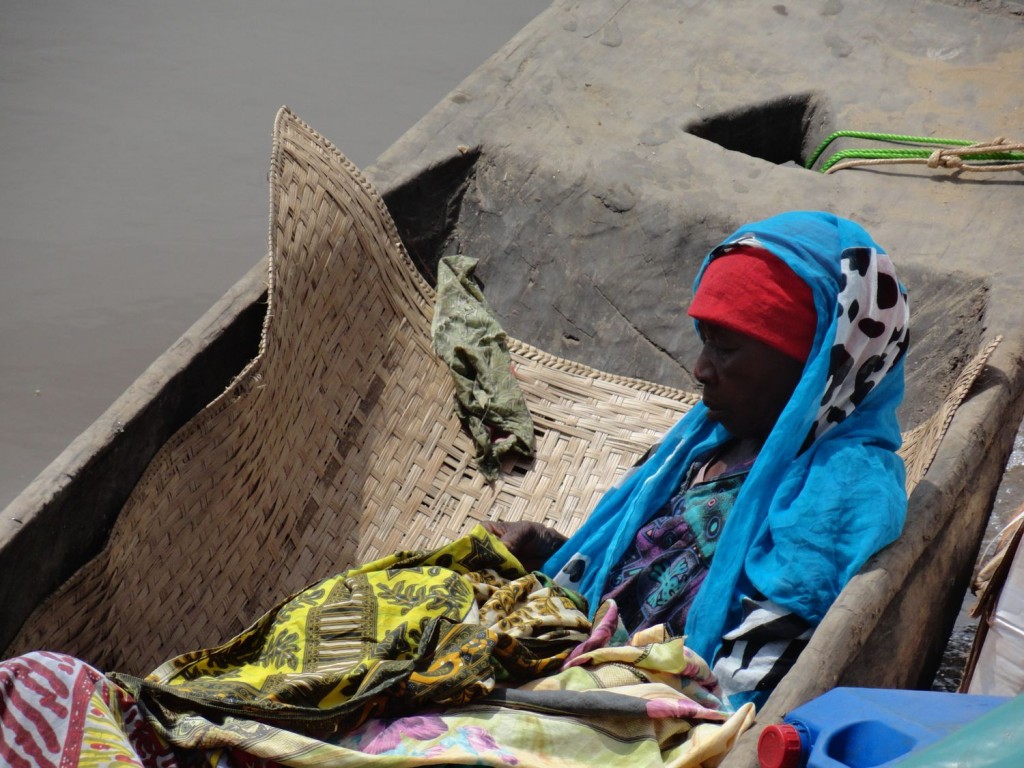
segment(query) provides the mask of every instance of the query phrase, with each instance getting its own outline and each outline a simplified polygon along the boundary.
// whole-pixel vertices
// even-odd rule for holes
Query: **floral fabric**
[[[715,763],[753,719],[752,706],[733,713],[726,706],[707,664],[660,628],[643,633],[624,648],[615,603],[605,603],[592,626],[578,597],[535,574],[526,575],[500,542],[478,527],[468,536],[434,552],[397,554],[324,580],[285,601],[236,638],[217,648],[194,652],[169,661],[144,680],[101,673],[76,660],[54,654],[32,654],[0,663],[0,732],[4,765],[134,765],[146,768],[314,766],[400,768],[423,765],[468,764],[490,766],[696,766]]]
[[[624,624],[636,631],[664,623],[672,634],[684,635],[688,610],[707,574],[722,531],[747,473],[743,471],[720,476],[708,481],[684,485],[662,508],[656,516],[641,527],[634,540],[610,575],[605,599],[614,599],[619,606]]]
[[[372,716],[407,714],[427,706],[465,703],[494,689],[497,679],[525,680],[557,670],[571,649],[587,636],[590,624],[575,595],[558,587],[541,584],[536,576],[525,573],[500,542],[478,526],[470,535],[432,552],[402,552],[325,579],[284,601],[241,634],[220,647],[188,653],[166,662],[144,680],[114,676],[166,722],[168,741],[204,746],[216,715],[242,716],[282,725],[300,723],[308,730],[331,733],[351,729]]]

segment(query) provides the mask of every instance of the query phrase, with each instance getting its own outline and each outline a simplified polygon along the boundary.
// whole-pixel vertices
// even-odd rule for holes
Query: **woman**
[[[578,532],[565,543],[555,532],[533,526],[495,524],[491,529],[516,553],[535,561],[550,554],[543,568],[556,582],[584,593],[593,609],[604,599],[615,599],[629,631],[660,622],[687,636],[687,645],[715,664],[715,670],[732,703],[762,702],[791,664],[844,585],[875,552],[899,536],[905,515],[904,467],[896,453],[901,439],[895,411],[903,395],[903,358],[908,345],[908,304],[890,259],[858,224],[823,212],[793,212],[742,227],[708,255],[696,279],[690,312],[704,345],[693,374],[703,386],[703,402],[690,411],[640,466],[604,497]]]

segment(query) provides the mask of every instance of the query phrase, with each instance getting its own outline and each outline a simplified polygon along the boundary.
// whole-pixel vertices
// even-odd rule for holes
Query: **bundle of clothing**
[[[105,675],[80,660],[44,650],[0,662],[0,762],[13,766],[122,764],[158,768],[182,766],[399,766],[461,764],[500,766],[594,765],[705,766],[723,755],[754,719],[751,705],[734,712],[721,696],[707,664],[684,645],[683,639],[655,629],[623,639],[614,604],[608,603],[591,622],[582,598],[535,573],[527,574],[498,540],[478,526],[470,535],[432,552],[402,552],[328,578],[286,599],[241,634],[221,646],[178,656],[142,679],[120,674]]]

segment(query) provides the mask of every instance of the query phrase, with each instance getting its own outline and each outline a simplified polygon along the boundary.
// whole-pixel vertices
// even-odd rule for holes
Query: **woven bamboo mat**
[[[105,669],[143,674],[180,652],[215,645],[240,631],[284,596],[345,567],[395,550],[431,547],[464,533],[478,521],[498,518],[540,520],[567,532],[575,529],[605,489],[698,399],[691,393],[593,370],[513,340],[511,351],[537,430],[537,459],[507,466],[497,483],[488,486],[474,467],[472,445],[453,412],[451,376],[432,350],[429,323],[434,294],[410,262],[382,200],[356,168],[333,145],[284,108],[275,121],[271,174],[269,306],[259,354],[219,398],[198,414],[159,451],[126,504],[102,553],[80,570],[30,618],[6,654],[42,648],[68,652]],[[942,412],[916,431],[906,453],[916,481],[923,474],[949,422]]]
[[[696,398],[668,387],[609,375],[546,354],[524,343],[512,342],[511,351],[537,427],[537,457],[532,463],[509,466],[498,482],[488,486],[475,469],[473,446],[454,415],[451,376],[432,350],[429,328],[434,294],[410,262],[384,204],[358,170],[329,143],[286,109],[276,119],[271,173],[270,304],[259,354],[220,398],[203,410],[162,448],[125,505],[104,551],[82,569],[30,619],[8,652],[44,647],[69,652],[104,668],[143,673],[181,651],[217,644],[237,632],[287,594],[351,564],[396,550],[429,547],[462,534],[478,521],[496,518],[542,520],[567,532],[575,528],[624,467],[629,467]]]

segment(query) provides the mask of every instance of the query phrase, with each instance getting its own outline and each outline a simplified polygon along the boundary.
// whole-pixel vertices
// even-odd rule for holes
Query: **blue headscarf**
[[[725,633],[742,621],[741,598],[759,594],[817,625],[844,585],[877,550],[894,540],[902,529],[906,508],[905,469],[896,452],[902,440],[895,412],[904,394],[903,358],[908,344],[907,299],[888,257],[858,224],[823,212],[791,212],[742,227],[707,256],[694,283],[695,293],[708,263],[738,244],[765,248],[779,258],[810,286],[818,319],[813,345],[801,378],[755,461],[724,527],[710,571],[689,612],[686,624],[688,646],[711,661]],[[667,433],[657,451],[622,483],[605,494],[578,532],[544,565],[543,572],[584,594],[595,610],[605,590],[605,581],[641,527],[677,491],[688,468],[731,438],[725,428],[709,419],[704,404],[698,404]]]

